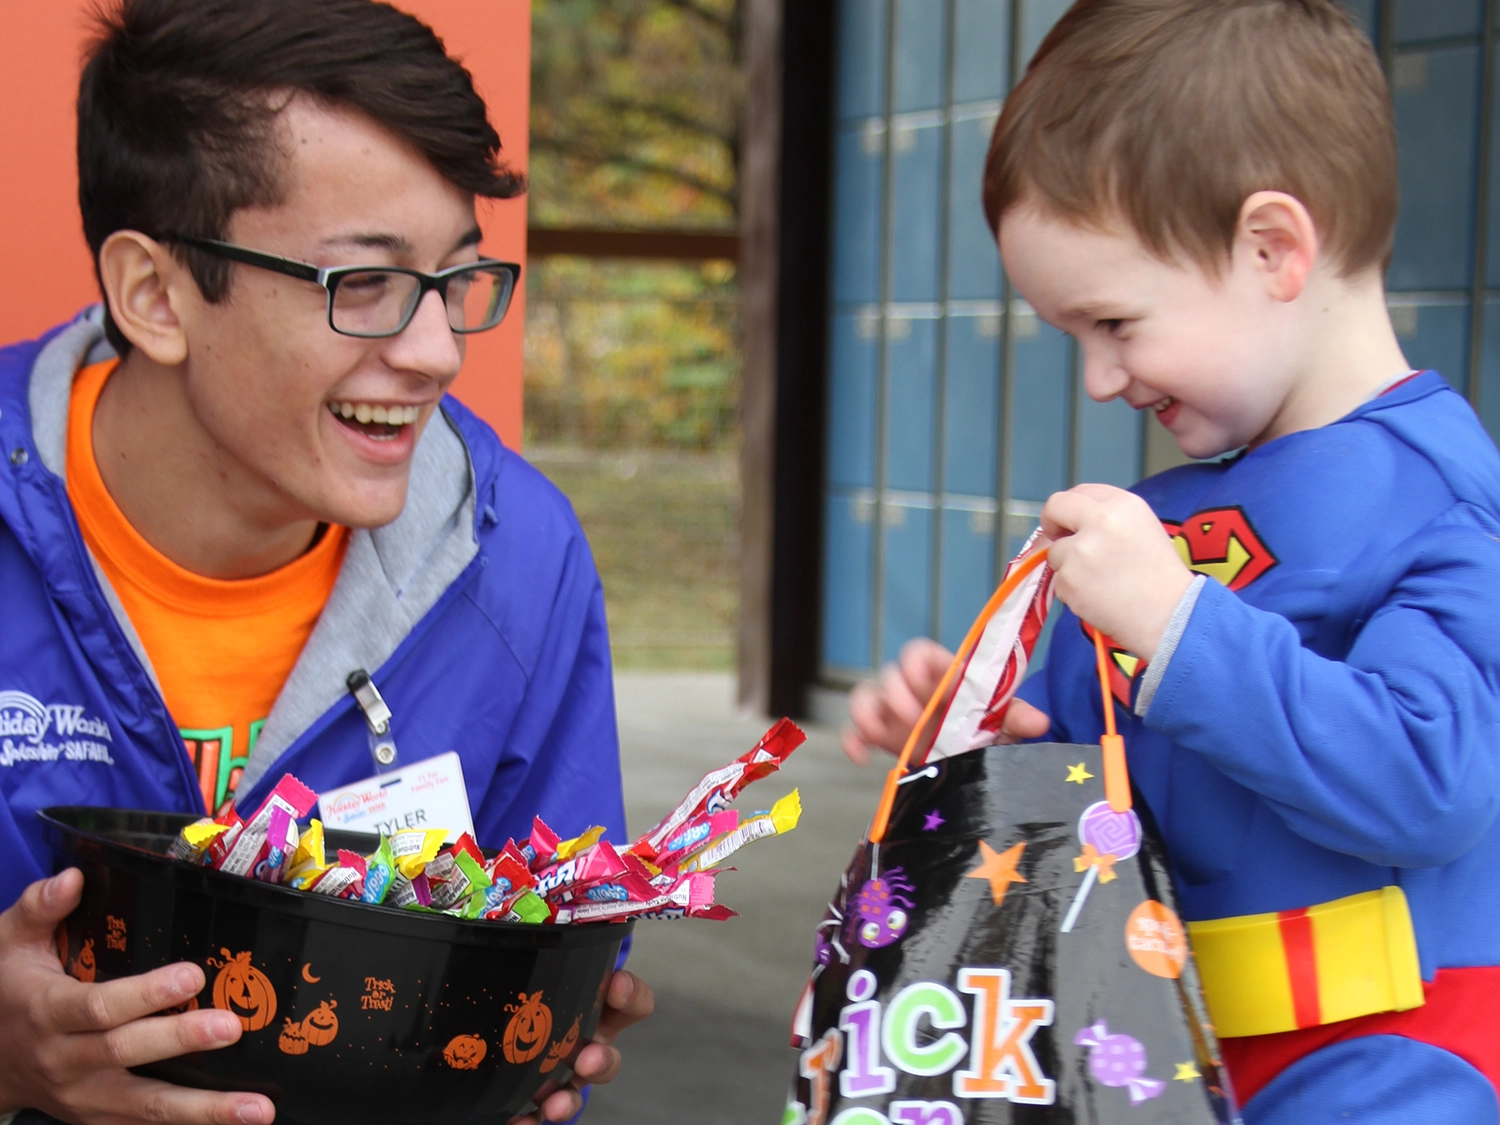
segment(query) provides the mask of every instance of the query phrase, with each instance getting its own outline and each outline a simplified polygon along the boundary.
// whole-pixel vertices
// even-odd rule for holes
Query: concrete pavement
[[[620,1038],[625,1070],[615,1082],[594,1092],[585,1125],[638,1125],[680,1122],[696,1125],[777,1125],[797,1058],[787,1044],[791,1014],[811,966],[813,931],[874,810],[884,771],[853,767],[838,749],[834,727],[803,724],[810,737],[781,772],[753,787],[736,805],[746,811],[762,809],[795,787],[800,789],[804,813],[799,828],[788,836],[757,842],[730,861],[738,869],[718,881],[718,897],[742,915],[725,923],[682,921],[638,924],[630,968],[650,983],[657,994],[657,1014]],[[701,776],[750,749],[771,722],[738,714],[732,704],[732,677],[717,674],[621,673],[616,680],[628,823],[633,835],[662,817]]]

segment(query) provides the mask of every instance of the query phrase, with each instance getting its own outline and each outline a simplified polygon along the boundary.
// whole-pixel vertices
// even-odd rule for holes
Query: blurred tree
[[[733,228],[736,222],[743,80],[740,65],[742,0],[533,0],[530,222],[540,226]]]

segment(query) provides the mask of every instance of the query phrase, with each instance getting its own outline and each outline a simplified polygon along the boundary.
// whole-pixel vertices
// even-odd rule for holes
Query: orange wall
[[[76,207],[74,99],[91,0],[0,0],[0,150],[5,154],[0,182],[0,252],[4,263],[0,291],[0,344],[33,336],[98,298]],[[457,57],[472,71],[513,167],[526,167],[529,100],[530,0],[397,0],[398,5],[430,23]],[[524,286],[501,328],[470,339],[467,362],[455,389],[467,404],[494,425],[508,445],[520,447],[522,411],[522,335],[525,307]],[[525,198],[497,203],[481,202],[480,221],[486,233],[485,252],[502,259],[525,262]]]

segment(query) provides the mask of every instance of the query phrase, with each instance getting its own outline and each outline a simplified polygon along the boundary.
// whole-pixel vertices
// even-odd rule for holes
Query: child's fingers
[[[856,765],[861,767],[868,766],[870,759],[870,748],[853,724],[846,724],[840,732],[840,745],[847,757]]]
[[[1042,737],[1047,734],[1051,727],[1050,718],[1042,711],[1023,700],[1017,698],[1012,700],[1002,725],[1002,734],[1008,738],[1016,741]]]
[[[1043,535],[1055,542],[1070,536],[1080,529],[1088,512],[1099,502],[1077,488],[1052,494],[1044,504],[1040,517],[1040,525]]]
[[[953,659],[953,654],[937,642],[928,638],[918,638],[908,642],[902,647],[899,657],[901,672],[911,690],[924,706],[946,672]]]

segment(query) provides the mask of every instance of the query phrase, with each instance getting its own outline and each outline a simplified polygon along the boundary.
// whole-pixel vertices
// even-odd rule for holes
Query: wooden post
[[[738,276],[743,354],[741,425],[740,611],[738,633],[738,703],[744,708],[764,713],[770,705],[771,687],[777,378],[782,88],[782,38],[783,0],[743,0],[746,83],[745,118],[739,188],[741,244]]]

